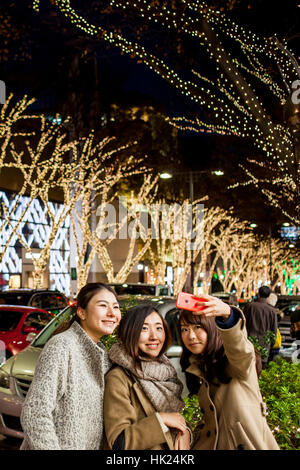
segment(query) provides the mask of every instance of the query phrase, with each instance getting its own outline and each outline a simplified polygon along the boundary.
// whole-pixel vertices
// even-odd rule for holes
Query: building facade
[[[39,199],[30,200],[28,196],[21,196],[5,191],[0,191],[0,249],[3,257],[0,263],[0,288],[17,288],[22,287],[29,288],[33,287],[33,277],[34,265],[31,257],[38,257],[40,252],[48,242],[51,226],[48,212]],[[68,216],[58,231],[50,250],[50,254],[47,267],[44,274],[43,287],[57,289],[69,296],[70,290],[70,271],[69,267],[70,251],[69,241],[70,221]],[[50,201],[51,211],[58,216],[63,208],[63,204]],[[22,244],[19,238],[23,238],[33,253],[28,252]],[[7,223],[4,217],[5,211],[9,215]]]

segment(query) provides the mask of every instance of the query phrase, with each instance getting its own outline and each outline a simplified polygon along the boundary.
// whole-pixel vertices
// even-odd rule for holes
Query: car
[[[295,340],[290,336],[290,331],[291,323],[290,316],[293,311],[300,305],[300,295],[279,295],[277,300],[276,307],[283,313],[283,317],[279,321],[278,327],[281,334],[281,347],[278,354],[288,360],[290,360],[294,353],[297,348],[295,344]]]
[[[141,283],[110,283],[109,286],[113,287],[117,295],[139,295],[146,296],[144,295],[153,296],[170,296],[170,287],[166,285],[156,285]]]
[[[300,303],[300,295],[278,295],[277,303],[276,304],[276,308],[277,308],[282,311],[291,305],[299,305]],[[288,311],[287,314],[288,316]]]
[[[231,293],[223,292],[215,292],[211,294],[211,295],[220,299],[224,302],[230,305],[237,306],[238,306],[238,301],[236,295]]]
[[[20,306],[0,305],[0,342],[2,346],[2,359],[6,358],[7,359],[16,354],[29,345],[33,339],[53,318],[55,315],[45,310],[24,306],[25,307]],[[0,356],[0,364],[2,362]]]
[[[53,333],[61,324],[64,321],[72,317],[76,309],[74,305],[68,307],[58,314],[36,337],[29,346],[5,362],[0,368],[0,434],[13,437],[23,438],[23,433],[20,421],[20,416],[23,402],[32,380],[36,364],[42,349]],[[155,297],[143,296],[133,299],[129,296],[123,296],[118,299],[122,308],[126,305],[126,309],[131,304],[152,303],[166,320],[170,326],[173,340],[171,345],[166,353],[169,358],[176,369],[178,374],[184,385],[184,390],[183,395],[187,395],[187,390],[184,377],[180,367],[179,360],[182,349],[180,343],[180,335],[177,327],[177,323],[179,312],[176,308],[176,299],[173,297]]]
[[[68,305],[68,300],[66,296],[62,293],[56,290],[44,289],[29,289],[23,288],[21,289],[11,289],[0,292],[0,305],[16,305],[29,306],[46,310],[55,314],[59,313],[63,309]]]

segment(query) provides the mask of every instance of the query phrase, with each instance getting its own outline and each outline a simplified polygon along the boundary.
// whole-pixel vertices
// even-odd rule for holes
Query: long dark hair
[[[170,331],[167,322],[163,318],[157,309],[150,304],[142,304],[129,309],[126,314],[121,320],[118,331],[118,337],[124,346],[126,351],[134,361],[135,366],[138,367],[140,363],[138,345],[140,334],[146,318],[154,312],[158,314],[162,320],[165,333],[165,340],[158,357],[164,354],[168,347],[170,342]]]
[[[184,323],[194,325],[199,325],[207,332],[207,344],[203,353],[204,354],[199,355],[199,366],[208,382],[213,383],[216,379],[222,383],[227,384],[231,381],[231,377],[228,375],[227,370],[228,360],[218,331],[216,327],[215,319],[210,317],[195,315],[191,312],[186,310],[182,310],[179,317],[179,330],[181,330],[181,325]],[[192,353],[186,348],[181,339],[183,349],[180,361],[182,369],[185,372],[187,385],[191,393],[197,393],[199,388],[199,380],[192,374],[187,373],[186,370],[190,364],[189,359]]]
[[[97,293],[103,290],[106,290],[114,294],[117,300],[117,296],[113,288],[106,284],[97,282],[98,283],[88,283],[80,289],[76,299],[76,309],[72,317],[68,320],[62,323],[60,327],[53,333],[53,335],[61,333],[69,329],[72,324],[76,321],[76,322],[80,323],[80,319],[77,313],[77,309],[80,307],[85,310],[86,310],[89,303],[93,296]]]

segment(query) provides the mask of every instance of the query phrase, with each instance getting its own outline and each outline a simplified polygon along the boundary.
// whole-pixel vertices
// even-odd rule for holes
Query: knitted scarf
[[[116,343],[110,348],[109,355],[111,361],[129,371],[135,378],[138,384],[149,400],[154,408],[158,412],[180,412],[184,407],[184,403],[181,397],[183,386],[178,377],[175,369],[167,357],[163,354],[160,358],[154,359],[139,357],[140,361],[141,369],[136,369],[132,357],[126,351],[124,347],[121,343]]]

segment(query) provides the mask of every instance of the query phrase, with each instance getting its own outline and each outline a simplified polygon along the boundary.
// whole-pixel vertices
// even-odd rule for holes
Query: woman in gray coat
[[[103,344],[99,341],[101,337],[112,333],[120,322],[121,316],[119,305],[113,290],[104,284],[96,283],[89,283],[80,290],[77,299],[77,310],[76,314],[64,331],[53,336],[46,344],[39,358],[32,383],[22,408],[21,421],[24,432],[24,440],[20,450],[95,450],[101,448],[103,437],[103,412],[104,376],[111,366],[106,349]]]

